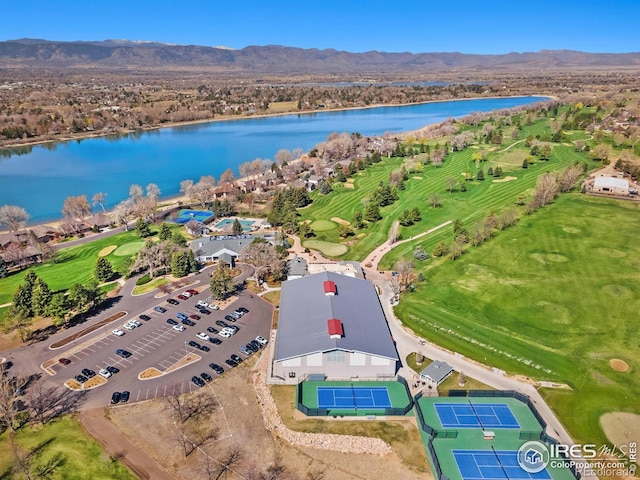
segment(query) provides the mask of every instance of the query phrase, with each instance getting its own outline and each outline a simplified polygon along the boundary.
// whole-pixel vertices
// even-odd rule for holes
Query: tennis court
[[[497,480],[520,479],[532,479],[549,480],[552,478],[546,468],[537,473],[530,473],[525,471],[518,463],[518,452],[510,450],[492,450],[452,450],[456,463],[463,480]]]
[[[386,387],[365,387],[357,386],[339,387],[333,386],[331,387],[318,387],[317,391],[319,408],[378,408],[382,409],[391,407],[391,403],[388,391]]]
[[[196,220],[200,222],[205,222],[213,217],[213,213],[209,211],[195,210],[188,209],[180,210],[175,218],[170,221],[174,222],[172,223],[183,224],[187,223],[192,220]]]
[[[506,404],[490,403],[474,404],[470,402],[468,403],[436,403],[434,405],[443,428],[496,428],[519,429],[520,425],[511,411],[510,407]]]

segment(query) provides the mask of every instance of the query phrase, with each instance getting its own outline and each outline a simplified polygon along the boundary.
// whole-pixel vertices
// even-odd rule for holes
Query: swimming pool
[[[215,225],[215,228],[222,229],[229,228],[233,225],[235,218],[227,218],[222,220]],[[238,219],[239,223],[243,226],[243,231],[250,231],[255,222],[254,220],[244,220]]]

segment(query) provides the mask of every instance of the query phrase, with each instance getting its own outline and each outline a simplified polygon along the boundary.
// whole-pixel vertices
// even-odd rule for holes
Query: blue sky
[[[330,48],[355,52],[374,50],[392,52],[427,52],[499,53],[536,51],[547,49],[567,49],[591,52],[640,52],[640,36],[637,29],[640,16],[640,0],[581,1],[545,0],[484,0],[385,0],[197,0],[193,1],[157,0],[109,0],[101,2],[73,0],[0,0],[3,22],[0,28],[0,41],[26,37],[53,40],[95,40],[112,39],[151,40],[169,43],[233,47],[273,44],[306,48]]]

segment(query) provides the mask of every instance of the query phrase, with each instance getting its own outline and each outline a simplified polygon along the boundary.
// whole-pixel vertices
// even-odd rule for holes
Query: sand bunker
[[[338,217],[332,217],[331,220],[332,221],[341,225],[350,225],[350,222],[342,219]]]
[[[104,257],[112,253],[117,247],[117,245],[111,245],[104,248],[98,253],[98,257]]]
[[[605,434],[611,443],[617,445],[627,445],[631,442],[640,438],[640,415],[623,412],[610,412],[600,416],[600,424]]]
[[[424,178],[420,176],[413,176],[412,178],[414,179],[421,180]]]
[[[353,183],[345,183],[343,184],[344,188],[350,189],[354,189],[355,187]]]
[[[611,368],[616,371],[620,372],[624,372],[628,371],[630,367],[629,366],[626,362],[620,359],[611,359],[609,362]]]
[[[493,180],[493,183],[501,183],[508,182],[513,180],[517,180],[517,177],[509,176],[508,176],[501,179],[497,179]]]

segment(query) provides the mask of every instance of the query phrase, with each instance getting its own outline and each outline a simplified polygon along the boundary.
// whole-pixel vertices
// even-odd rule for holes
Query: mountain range
[[[55,69],[59,68],[124,69],[135,70],[182,69],[234,74],[284,74],[388,74],[392,75],[439,72],[456,70],[473,71],[552,70],[579,68],[603,69],[640,68],[640,52],[612,54],[606,53],[591,53],[567,50],[545,50],[533,52],[487,55],[456,53],[395,53],[374,51],[355,53],[331,49],[317,50],[273,45],[248,47],[236,50],[228,48],[191,45],[178,45],[153,42],[118,40],[61,42],[37,39],[19,39],[0,42],[0,68],[22,67]]]

